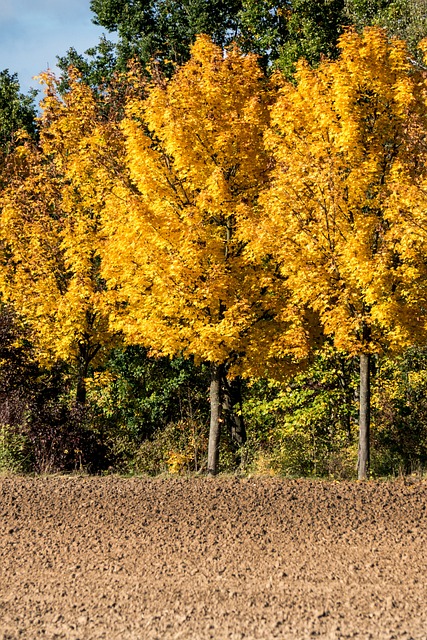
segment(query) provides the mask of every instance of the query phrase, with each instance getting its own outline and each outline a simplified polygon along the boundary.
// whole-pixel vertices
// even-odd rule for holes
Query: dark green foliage
[[[37,92],[34,90],[25,95],[20,92],[20,86],[18,81],[17,74],[11,74],[7,69],[0,72],[0,150],[5,154],[9,153],[16,143],[16,135],[19,130],[23,129],[33,137],[36,137],[36,108],[34,102]]]
[[[189,58],[191,45],[198,33],[207,33],[215,42],[224,48],[235,40],[245,51],[258,53],[265,69],[280,68],[290,77],[297,59],[302,56],[315,66],[323,55],[334,57],[337,53],[337,40],[349,19],[344,12],[344,0],[279,0],[238,0],[150,0],[92,0],[91,5],[95,22],[118,36],[117,44],[113,45],[104,39],[95,47],[86,52],[86,58],[72,49],[58,62],[63,71],[72,63],[81,71],[87,82],[96,85],[110,76],[114,70],[125,71],[130,58],[137,57],[146,70],[153,63],[168,75]]]
[[[345,11],[354,26],[359,29],[365,26],[372,25],[377,18],[382,15],[390,9],[391,5],[402,5],[408,2],[405,0],[377,0],[345,0]]]
[[[125,348],[114,350],[103,372],[96,374],[89,384],[88,393],[88,402],[94,417],[94,429],[110,453],[111,467],[128,471],[133,468],[149,472],[151,468],[161,469],[153,460],[145,465],[141,462],[135,462],[134,458],[142,443],[158,439],[161,432],[172,425],[178,425],[185,422],[202,429],[207,424],[209,411],[208,389],[209,385],[209,373],[205,367],[197,367],[191,360],[148,357],[146,350],[140,347],[130,346]],[[153,449],[153,454],[159,454],[163,465],[165,465],[164,456],[156,444]],[[151,445],[146,443],[145,449],[150,449]]]
[[[380,360],[374,381],[373,396],[373,472],[379,475],[406,473],[426,469],[427,465],[427,349],[411,348],[397,358]]]
[[[62,93],[68,89],[68,68],[71,66],[79,70],[86,83],[95,88],[102,88],[113,76],[117,68],[116,51],[115,44],[109,41],[103,35],[97,45],[91,48],[86,51],[86,56],[77,52],[75,48],[69,49],[66,56],[58,57],[57,65],[62,70],[62,81],[59,88]]]
[[[297,60],[302,57],[315,67],[323,56],[334,58],[338,55],[337,42],[344,29],[352,25],[359,29],[374,24],[386,27],[392,35],[407,39],[414,59],[422,60],[416,46],[427,33],[427,0],[213,0],[92,0],[91,5],[95,22],[117,36],[116,45],[103,37],[98,44],[82,55],[71,49],[66,56],[59,59],[59,65],[65,74],[70,63],[78,68],[87,82],[93,86],[103,84],[117,71],[125,71],[129,60],[135,56],[147,70],[154,61],[156,68],[169,75],[190,56],[189,49],[198,33],[207,33],[218,44],[225,47],[235,40],[244,51],[257,53],[265,69],[280,68],[288,78],[293,74]]]
[[[248,443],[255,451],[253,465],[261,471],[279,472],[290,475],[351,477],[355,469],[357,433],[357,402],[358,368],[353,359],[329,346],[325,346],[307,370],[297,375],[283,385],[259,381],[252,387],[252,396],[246,400],[244,408],[248,426]]]
[[[170,75],[178,65],[188,60],[190,54],[189,49],[198,33],[208,33],[218,45],[225,46],[235,39],[239,28],[239,12],[242,6],[241,0],[104,0],[92,0],[91,5],[95,23],[106,28],[108,32],[117,34],[117,42],[114,44],[103,37],[97,45],[87,51],[85,56],[77,53],[75,49],[70,49],[67,55],[59,59],[59,66],[64,73],[70,64],[78,68],[87,82],[93,86],[97,86],[112,77],[113,73],[126,71],[130,59],[137,58],[146,70],[154,62],[165,74]]]
[[[117,50],[119,65],[125,64],[130,57],[137,55],[145,66],[153,58],[167,65],[167,60],[180,65],[189,58],[189,47],[198,33],[208,33],[218,45],[224,46],[234,38],[238,29],[238,13],[241,8],[241,0],[135,0],[131,2],[124,0],[91,0],[91,8],[95,15],[95,23],[105,27],[110,32],[117,31],[119,38]]]
[[[253,0],[246,0],[241,15],[241,29],[240,38],[244,49],[255,51],[261,55],[266,65],[281,68],[286,76],[290,77],[294,71],[296,61],[303,56],[313,66],[319,63],[321,56],[337,57],[337,41],[349,19],[344,15],[344,0],[299,0],[275,2],[271,0],[260,2]]]
[[[209,412],[208,399],[209,374],[204,367],[196,367],[191,360],[148,357],[145,348],[130,346],[125,348],[113,350],[103,378],[107,381],[103,391],[108,391],[109,402],[105,402],[104,417],[117,424],[126,425],[126,429],[134,434],[140,441],[172,422],[176,422],[185,418],[196,418],[200,420],[206,420]],[[100,392],[102,395],[102,373],[100,379]],[[94,385],[98,384],[95,378]]]
[[[292,9],[288,21],[288,35],[280,49],[277,64],[288,76],[293,71],[296,61],[303,56],[313,67],[320,62],[321,56],[333,58],[338,55],[337,40],[343,31],[343,27],[346,23],[343,13],[344,0],[293,0]]]
[[[243,0],[242,9],[239,15],[240,26],[238,37],[239,45],[246,51],[251,51],[258,54],[264,67],[269,67],[279,56],[281,48],[287,37],[288,31],[289,2],[283,1],[278,3],[272,0],[265,0],[261,2],[254,0]]]
[[[406,40],[414,59],[421,63],[422,57],[417,47],[420,41],[427,36],[427,0],[346,0],[345,12],[351,23],[355,25],[357,29],[362,30],[365,26],[378,25],[387,29],[389,34]]]

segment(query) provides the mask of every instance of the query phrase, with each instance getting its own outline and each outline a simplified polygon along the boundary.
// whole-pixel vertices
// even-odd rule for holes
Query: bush
[[[143,442],[136,453],[134,460],[134,472],[151,475],[155,475],[167,472],[177,474],[192,472],[198,472],[206,468],[208,437],[207,424],[200,424],[193,420],[188,419],[169,424],[165,429],[157,431],[152,438]]]
[[[27,471],[29,467],[27,440],[23,434],[19,433],[18,428],[5,424],[0,424],[0,471],[4,472],[21,473]]]
[[[344,354],[326,345],[309,367],[282,385],[271,381],[258,381],[250,388],[251,394],[244,404],[244,412],[248,427],[249,470],[256,473],[271,473],[292,476],[327,476],[341,478],[354,477],[357,455],[357,404],[356,400],[357,370],[353,361]]]
[[[408,474],[425,469],[427,465],[427,349],[411,348],[401,355],[390,358],[383,358],[378,361],[372,396],[373,412],[372,439],[372,470],[374,475],[396,475],[402,473]]]

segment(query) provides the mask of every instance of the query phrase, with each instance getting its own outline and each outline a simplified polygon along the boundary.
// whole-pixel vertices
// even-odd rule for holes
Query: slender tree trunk
[[[76,398],[77,402],[83,404],[87,403],[86,402],[86,386],[85,377],[81,376],[79,376],[77,383]]]
[[[227,428],[231,441],[231,445],[234,456],[234,462],[236,467],[240,467],[242,463],[242,454],[241,447],[246,443],[246,428],[242,413],[242,385],[240,377],[235,378],[229,381],[224,367],[224,373],[222,385],[222,413],[223,423]]]
[[[212,363],[211,368],[210,399],[210,427],[208,449],[208,462],[207,469],[209,474],[214,475],[218,474],[219,453],[219,449],[221,430],[221,384],[223,373],[223,366]]]
[[[86,379],[88,375],[89,365],[89,361],[84,361],[81,367],[78,375],[76,395],[76,401],[79,403],[84,405],[86,402],[87,390],[86,383]]]
[[[370,354],[360,354],[360,383],[359,406],[359,441],[358,464],[358,479],[363,480],[367,479],[369,471],[370,457]]]
[[[241,379],[238,377],[230,381],[227,378],[225,369],[224,371],[222,388],[223,392],[222,404],[223,414],[223,420],[226,425],[233,444],[237,449],[244,445],[247,439],[245,426],[242,414],[242,404]]]

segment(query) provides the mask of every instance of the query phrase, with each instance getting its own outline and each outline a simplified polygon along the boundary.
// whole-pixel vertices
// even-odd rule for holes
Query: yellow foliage
[[[307,354],[307,330],[296,308],[289,305],[287,291],[282,287],[272,287],[276,276],[268,262],[254,264],[246,253],[248,223],[257,224],[259,190],[266,185],[270,160],[263,143],[263,133],[269,121],[269,108],[275,96],[274,86],[268,83],[259,68],[255,56],[242,54],[238,48],[231,48],[226,55],[205,36],[200,36],[193,47],[191,59],[166,83],[149,87],[146,95],[128,100],[126,117],[122,124],[127,149],[126,162],[131,181],[118,180],[106,202],[105,215],[106,242],[103,250],[102,273],[109,286],[114,327],[125,334],[129,342],[144,343],[156,352],[170,355],[183,352],[205,361],[221,363],[233,360],[236,373],[265,372],[267,365],[281,359],[295,360]]]
[[[184,454],[171,451],[168,456],[167,462],[169,473],[174,474],[179,474],[183,472],[188,466],[188,465],[192,460],[192,456],[189,454]]]
[[[104,286],[99,271],[100,210],[111,182],[106,166],[117,150],[112,129],[99,115],[99,109],[90,89],[81,82],[75,73],[72,77],[71,90],[61,99],[57,94],[55,77],[45,73],[42,79],[47,89],[40,121],[40,144],[35,146],[29,140],[12,159],[14,173],[0,197],[1,214],[0,245],[1,249],[0,288],[3,295],[31,325],[40,360],[48,364],[58,358],[76,360],[85,365],[96,358],[100,358],[113,340],[103,302]]]
[[[398,347],[425,339],[426,279],[422,261],[414,258],[416,221],[410,234],[403,229],[408,218],[421,219],[421,209],[426,212],[425,201],[413,194],[421,185],[409,186],[425,174],[426,82],[424,76],[411,68],[405,43],[389,39],[384,31],[372,27],[360,35],[351,31],[340,38],[341,56],[337,61],[323,61],[317,70],[312,70],[302,61],[298,66],[295,84],[285,83],[272,110],[271,125],[266,135],[266,142],[275,160],[272,183],[263,193],[264,216],[259,234],[254,232],[251,250],[255,255],[272,254],[279,260],[282,274],[294,292],[295,304],[308,306],[318,313],[326,333],[334,336],[336,346],[351,353],[379,351],[386,346]],[[407,196],[406,217],[402,217],[402,177],[405,181],[404,192]]]

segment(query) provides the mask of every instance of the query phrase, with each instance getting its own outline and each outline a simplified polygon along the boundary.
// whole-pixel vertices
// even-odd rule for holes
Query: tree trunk
[[[78,375],[76,395],[76,401],[83,405],[86,403],[87,392],[86,379],[88,375],[89,366],[90,360],[86,358],[81,364],[80,368]]]
[[[239,377],[229,381],[224,370],[222,390],[223,389],[222,407],[223,411],[223,418],[229,432],[233,444],[238,448],[245,444],[246,440],[246,431],[242,413],[242,405],[241,382]]]
[[[86,376],[80,375],[79,376],[77,383],[76,398],[77,402],[81,404],[85,404],[86,402],[86,379],[85,381]]]
[[[207,470],[210,475],[215,475],[218,473],[219,453],[219,448],[221,429],[221,384],[223,373],[223,366],[212,363],[211,368],[210,399],[210,427],[208,449],[208,461]]]
[[[360,354],[360,382],[359,405],[359,441],[358,464],[358,479],[363,480],[367,479],[369,471],[370,457],[370,358],[369,354]]]

